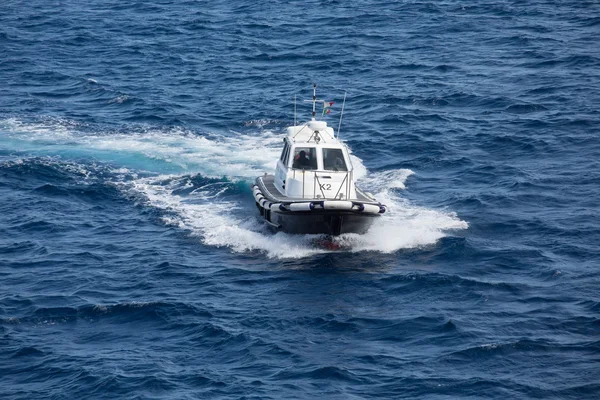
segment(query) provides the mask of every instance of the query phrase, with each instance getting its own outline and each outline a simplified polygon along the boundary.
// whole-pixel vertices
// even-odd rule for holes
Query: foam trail
[[[446,235],[447,231],[467,229],[469,224],[459,219],[455,213],[429,209],[413,205],[407,200],[400,197],[398,190],[406,190],[406,180],[415,173],[409,169],[395,169],[364,175],[358,182],[361,187],[368,188],[376,192],[375,196],[381,203],[386,204],[388,210],[364,235],[346,234],[335,239],[337,243],[353,251],[376,251],[388,253],[403,249],[420,247],[433,244]]]
[[[159,173],[188,172],[199,172],[206,176],[215,177],[225,176],[250,178],[272,170],[280,153],[281,136],[270,131],[264,131],[260,137],[239,134],[235,136],[212,135],[210,139],[180,128],[173,128],[165,130],[155,129],[145,129],[140,132],[128,133],[84,133],[84,127],[70,121],[59,119],[33,123],[25,123],[17,119],[12,118],[0,121],[0,130],[3,134],[0,139],[0,147],[11,147],[17,150],[26,150],[36,155],[60,155],[66,157],[89,157],[103,161],[116,162],[128,167]]]
[[[199,236],[205,245],[221,247],[228,247],[237,252],[254,251],[262,251],[272,258],[299,258],[325,252],[310,245],[315,236],[311,235],[298,236],[282,233],[270,234],[264,224],[259,222],[254,210],[251,218],[248,218],[246,213],[242,213],[243,217],[237,217],[235,211],[240,209],[241,205],[235,202],[222,200],[214,201],[219,192],[215,194],[213,185],[208,185],[194,189],[188,196],[177,194],[177,190],[186,185],[189,180],[180,176],[161,176],[150,178],[144,178],[136,180],[131,183],[118,183],[123,189],[142,194],[147,200],[148,205],[164,211],[168,214],[162,218],[165,223],[188,231],[193,235]],[[164,183],[170,181],[169,185]]]
[[[375,251],[390,253],[402,249],[415,248],[433,244],[446,235],[448,231],[467,229],[469,224],[459,219],[455,213],[429,209],[413,205],[408,201],[400,197],[391,190],[398,186],[401,182],[395,179],[388,182],[391,188],[381,191],[376,194],[377,199],[388,206],[388,211],[371,228],[365,235],[347,234],[336,238],[336,242],[352,251]],[[400,173],[409,170],[399,170]]]
[[[30,124],[13,119],[0,121],[0,129],[7,135],[0,139],[0,147],[13,146],[21,150],[23,143],[29,144],[28,150],[50,155],[59,154],[76,157],[87,156],[115,163],[115,184],[128,194],[143,195],[147,205],[164,211],[163,222],[177,226],[201,238],[203,243],[210,246],[228,247],[237,252],[260,251],[273,258],[301,258],[328,251],[314,246],[315,235],[290,235],[280,232],[273,235],[258,218],[250,194],[247,202],[235,202],[222,195],[228,185],[240,180],[248,180],[267,171],[272,171],[280,152],[281,135],[268,131],[262,132],[260,137],[247,135],[202,137],[181,129],[158,130],[150,129],[131,134],[118,133],[104,134],[84,133],[82,128],[71,122],[62,120]],[[375,193],[378,200],[387,205],[389,209],[365,235],[348,234],[338,237],[334,240],[350,251],[373,251],[389,253],[402,249],[430,245],[446,235],[448,231],[466,229],[469,225],[457,217],[455,213],[415,206],[399,195],[399,191],[406,188],[406,181],[414,172],[407,169],[388,170],[369,174],[359,157],[351,155],[353,165],[361,187]],[[191,182],[196,174],[206,177],[228,177],[228,182],[215,182],[197,187]],[[140,178],[127,168],[155,172],[154,176]],[[156,165],[153,160],[161,161]]]
[[[132,185],[133,190],[144,195],[149,205],[169,212],[169,216],[163,218],[165,223],[177,226],[201,237],[204,244],[221,247],[226,246],[237,252],[252,251],[260,251],[272,258],[301,258],[328,251],[324,249],[316,248],[314,244],[315,235],[290,235],[283,233],[271,234],[255,215],[255,209],[251,210],[253,216],[249,220],[238,203],[227,201],[212,202],[219,195],[211,194],[212,188],[201,187],[193,190],[189,197],[177,194],[177,189],[185,185],[186,178],[179,176],[162,176],[157,178],[145,178],[134,181]],[[413,174],[411,170],[401,169],[381,173],[365,177],[365,182],[370,180],[381,182],[382,189],[377,195],[382,202],[388,205],[389,211],[364,235],[346,234],[336,238],[336,242],[351,251],[374,251],[388,253],[402,249],[420,247],[433,244],[452,230],[466,229],[469,225],[457,217],[455,213],[439,211],[416,206],[398,196],[394,189],[404,187],[406,178]],[[235,216],[236,209],[242,211],[242,217]],[[163,181],[171,179],[172,183],[166,186]]]

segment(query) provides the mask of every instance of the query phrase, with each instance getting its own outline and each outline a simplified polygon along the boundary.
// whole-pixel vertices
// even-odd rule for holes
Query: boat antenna
[[[315,113],[316,107],[316,87],[317,87],[316,83],[314,83],[313,92],[313,105],[312,116],[312,120],[316,120],[315,119],[316,111]]]
[[[340,131],[342,120],[344,109],[346,98],[347,93],[345,90],[344,98],[341,111],[340,117],[337,134],[337,139],[339,140],[340,135]]]
[[[314,83],[313,90],[313,99],[311,100],[304,100],[304,102],[311,102],[313,103],[312,114],[312,118],[313,122],[315,120],[316,112],[316,104],[317,102],[325,104],[326,102],[323,100],[317,100],[316,95],[316,87],[317,87],[316,83]]]
[[[294,97],[294,126],[296,126],[296,94]]]

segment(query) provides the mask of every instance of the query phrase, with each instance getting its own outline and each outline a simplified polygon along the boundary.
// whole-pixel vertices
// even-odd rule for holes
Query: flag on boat
[[[336,102],[324,102],[324,106],[322,116],[326,115],[324,114],[329,114],[331,112],[330,107]]]

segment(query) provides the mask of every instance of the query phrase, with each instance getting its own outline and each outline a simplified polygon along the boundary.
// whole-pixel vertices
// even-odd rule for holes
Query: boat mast
[[[345,92],[340,117],[337,134],[338,141],[339,140],[340,134],[340,132],[342,120],[344,109],[346,98],[347,92]]]
[[[314,83],[313,92],[313,105],[312,116],[312,120],[315,120],[316,110],[316,87],[317,87],[316,83]]]

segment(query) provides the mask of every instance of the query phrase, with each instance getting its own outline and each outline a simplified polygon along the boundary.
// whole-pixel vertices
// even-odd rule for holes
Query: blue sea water
[[[0,11],[0,399],[191,399],[212,398],[251,399],[488,398],[592,399],[600,397],[600,4],[596,1],[509,0],[439,1],[226,1],[3,0]],[[316,81],[319,97],[337,102],[327,120],[336,128],[344,92],[348,91],[341,136],[352,149],[362,185],[389,206],[389,212],[366,234],[336,238],[341,250],[324,249],[314,237],[270,233],[259,221],[249,186],[255,176],[274,170],[285,128],[293,122],[293,98],[309,99]],[[309,119],[309,108],[299,103],[299,120]]]

